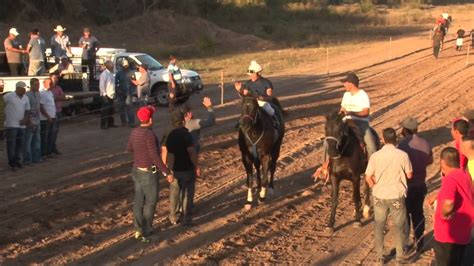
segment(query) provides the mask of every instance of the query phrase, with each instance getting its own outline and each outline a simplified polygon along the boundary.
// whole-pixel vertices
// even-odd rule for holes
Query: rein
[[[332,136],[326,136],[325,138],[326,144],[328,140],[331,140],[336,142],[336,148],[339,152],[339,155],[337,156],[330,156],[331,159],[340,159],[346,150],[348,146],[349,142],[349,141],[346,140],[344,143],[344,145],[342,148],[342,150],[340,150],[340,145],[342,141]],[[349,133],[348,132],[342,135],[347,137],[345,138],[347,138]]]

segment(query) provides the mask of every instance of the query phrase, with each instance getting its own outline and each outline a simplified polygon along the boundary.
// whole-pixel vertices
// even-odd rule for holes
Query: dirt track
[[[341,54],[331,62],[332,73],[329,79],[324,75],[325,64],[300,67],[273,77],[277,95],[290,113],[287,119],[287,129],[277,175],[275,197],[266,204],[246,212],[242,210],[246,192],[236,137],[237,133],[232,128],[239,112],[237,97],[230,87],[226,95],[227,105],[215,108],[219,125],[204,132],[202,158],[205,180],[198,182],[196,226],[189,228],[170,226],[165,218],[168,208],[168,190],[164,180],[160,181],[160,194],[155,223],[158,228],[151,244],[144,245],[132,239],[131,210],[133,184],[128,175],[131,167],[131,157],[124,152],[130,128],[122,128],[100,131],[98,117],[91,115],[66,122],[61,129],[59,144],[64,155],[37,166],[11,174],[1,168],[0,201],[0,264],[43,263],[47,264],[80,263],[146,264],[167,262],[175,264],[204,263],[244,264],[249,263],[320,264],[369,264],[374,261],[372,225],[369,219],[360,229],[351,226],[353,208],[350,184],[343,181],[335,232],[332,236],[323,232],[329,212],[329,189],[313,183],[310,176],[320,162],[323,115],[338,108],[343,92],[339,80],[345,71],[354,70],[362,77],[362,87],[369,93],[372,103],[372,124],[378,131],[389,126],[396,127],[404,115],[414,115],[421,123],[422,134],[433,144],[436,158],[441,148],[450,142],[448,122],[472,105],[474,82],[473,67],[465,65],[465,52],[457,53],[449,42],[439,60],[434,60],[429,49],[390,61],[379,63],[387,59],[387,43],[374,43],[359,51],[351,51]],[[429,45],[426,37],[410,36],[394,41],[394,57],[406,54]],[[168,125],[168,113],[163,109],[156,114],[156,131],[161,134]],[[429,170],[430,190],[440,184],[436,162]],[[217,102],[218,94],[213,85],[204,92]],[[427,263],[432,253],[426,251],[417,263]],[[194,97],[191,104],[198,106],[200,97]]]

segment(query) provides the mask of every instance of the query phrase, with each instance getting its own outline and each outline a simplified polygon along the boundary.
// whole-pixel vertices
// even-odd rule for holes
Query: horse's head
[[[257,101],[255,97],[245,96],[247,97],[243,97],[242,104],[242,109],[241,113],[240,124],[241,128],[247,129],[249,128],[256,123],[258,118],[259,112],[259,106]]]
[[[325,140],[327,144],[327,151],[329,156],[333,158],[339,158],[341,155],[341,147],[344,137],[348,135],[348,128],[347,124],[343,121],[344,115],[337,112],[334,112],[325,116],[326,120],[325,127],[325,136],[326,134]]]

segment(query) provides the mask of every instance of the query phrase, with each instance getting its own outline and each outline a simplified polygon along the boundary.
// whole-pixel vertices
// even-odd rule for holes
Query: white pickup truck
[[[81,73],[81,61],[82,49],[79,47],[72,47],[72,55],[70,58],[74,66],[75,73],[65,75],[60,79],[60,84],[66,94],[74,96],[74,98],[64,103],[65,110],[70,111],[79,105],[93,107],[97,107],[97,96],[99,95],[98,80],[103,63],[107,60],[112,60],[115,65],[115,72],[121,70],[122,66],[122,61],[125,59],[129,62],[130,68],[135,71],[135,75],[138,80],[140,73],[136,70],[138,65],[147,64],[151,82],[151,95],[158,105],[163,106],[168,106],[167,69],[155,59],[149,55],[144,53],[134,53],[128,52],[124,49],[106,48],[99,49],[97,56],[97,70],[94,78],[95,82],[89,83],[88,73]],[[190,70],[181,69],[182,78],[177,81],[178,85],[176,93],[178,101],[184,102],[194,93],[202,91],[203,84],[198,73]],[[19,81],[24,81],[27,85],[32,76],[10,76],[5,54],[4,52],[0,52],[0,77],[4,82],[6,92],[15,90],[15,84]],[[51,51],[47,49],[46,54],[50,66],[54,65],[54,58],[50,57]],[[33,76],[39,79],[41,84],[44,79],[47,78],[47,74],[39,76]]]

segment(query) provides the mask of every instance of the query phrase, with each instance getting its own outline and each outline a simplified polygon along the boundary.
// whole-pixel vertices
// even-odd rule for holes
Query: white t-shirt
[[[5,128],[26,128],[26,125],[20,125],[20,121],[24,119],[25,115],[25,112],[30,110],[30,103],[28,98],[25,93],[21,98],[15,92],[11,92],[4,95],[3,99],[5,104]]]
[[[54,96],[51,90],[44,90],[44,89],[40,91],[40,103],[43,107],[47,114],[53,119],[55,118],[56,114],[56,108],[54,98]],[[43,121],[47,120],[47,117],[40,113],[40,120]]]
[[[349,112],[360,112],[364,110],[362,109],[369,108],[370,108],[370,102],[369,97],[365,91],[364,90],[360,90],[354,95],[352,95],[351,92],[345,92],[341,103],[341,107],[343,107]],[[356,120],[369,121],[368,117],[364,118],[360,118],[355,116],[351,116],[352,119]]]

